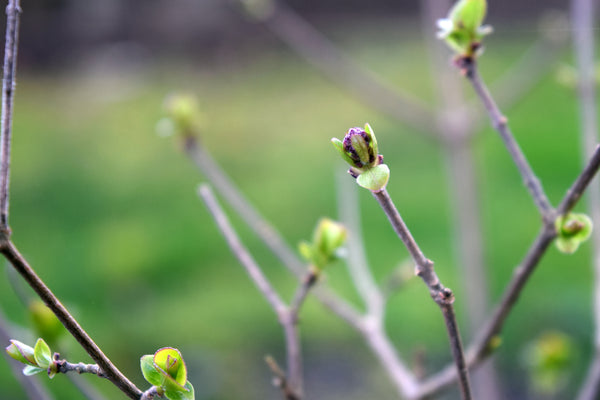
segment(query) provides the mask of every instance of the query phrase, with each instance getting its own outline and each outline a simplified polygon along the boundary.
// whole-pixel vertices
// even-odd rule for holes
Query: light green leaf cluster
[[[198,103],[197,98],[191,94],[177,93],[167,97],[164,103],[164,109],[166,113],[166,117],[162,118],[157,125],[157,131],[160,136],[169,136],[173,135],[194,136],[200,130],[202,123],[202,118]]]
[[[343,141],[333,137],[331,141],[342,157],[351,167],[348,172],[357,179],[357,182],[360,186],[375,192],[383,190],[386,186],[389,180],[390,171],[387,165],[383,164],[383,156],[378,154],[378,145],[375,135],[371,126],[367,123],[363,128],[355,127],[348,130]]]
[[[591,219],[587,215],[583,214],[570,213],[566,215],[558,217],[555,221],[555,226],[557,234],[557,237],[555,241],[557,247],[562,253],[571,254],[577,250],[580,244],[587,240],[591,234],[593,228]]]
[[[492,32],[492,28],[482,24],[487,11],[487,4],[486,0],[459,0],[450,11],[447,18],[438,20],[438,37],[443,40],[461,57],[474,57],[481,47],[481,41],[484,36]]]
[[[194,390],[192,384],[187,379],[187,370],[183,359],[179,350],[169,347],[158,349],[153,355],[144,355],[140,361],[142,373],[145,379],[157,389],[158,394],[172,400],[194,400]]]
[[[336,260],[340,257],[340,251],[347,237],[347,230],[342,224],[327,218],[322,218],[319,222],[313,234],[312,242],[303,241],[299,245],[299,250],[304,259],[318,270],[323,270],[329,264]]]
[[[36,374],[46,370],[50,378],[53,378],[57,372],[57,366],[53,359],[51,350],[47,344],[43,339],[39,338],[33,348],[17,340],[10,340],[11,344],[6,349],[7,353],[14,359],[27,365],[23,368],[23,373],[28,376]]]
[[[555,331],[548,331],[543,334],[534,342],[528,346],[525,356],[531,375],[532,385],[537,392],[544,393],[548,395],[558,392],[567,382],[568,373],[572,367],[574,352],[572,341],[568,336],[561,332]]]

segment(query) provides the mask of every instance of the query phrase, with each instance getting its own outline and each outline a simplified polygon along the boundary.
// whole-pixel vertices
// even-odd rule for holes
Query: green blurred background
[[[447,169],[441,147],[423,135],[367,107],[306,65],[304,61],[257,26],[237,15],[228,26],[250,34],[254,39],[227,41],[204,54],[192,48],[160,51],[121,41],[93,44],[64,60],[44,59],[36,64],[36,45],[24,39],[23,66],[18,72],[11,179],[11,223],[15,241],[26,258],[101,347],[134,382],[144,388],[138,358],[166,345],[180,348],[187,362],[197,399],[278,399],[263,358],[267,353],[284,360],[283,337],[274,315],[229,251],[195,190],[203,178],[183,153],[178,138],[162,138],[156,132],[164,97],[180,89],[198,95],[205,121],[202,142],[256,207],[277,227],[291,245],[310,237],[317,220],[323,216],[336,217],[335,174],[346,169],[329,143],[331,136],[341,137],[349,127],[371,122],[392,173],[388,189],[425,253],[434,260],[443,283],[455,290],[458,317],[465,324],[462,281],[455,259]],[[510,399],[525,398],[529,385],[523,356],[528,344],[550,329],[569,334],[576,347],[567,393],[572,393],[582,380],[592,344],[590,244],[585,244],[574,256],[564,256],[551,247],[507,323],[496,359]],[[490,297],[495,303],[539,229],[539,216],[500,140],[487,125],[474,139]],[[394,399],[393,387],[358,335],[311,299],[301,315],[307,390],[311,399]],[[552,67],[539,84],[506,112],[515,134],[554,203],[558,202],[578,173],[581,163],[575,93],[556,82]],[[417,20],[411,13],[389,17],[362,15],[340,19],[314,19],[321,29],[353,57],[399,87],[430,102],[434,97],[427,53]],[[392,340],[406,360],[425,350],[429,373],[451,360],[441,316],[421,283],[413,280],[390,300],[386,321]],[[527,20],[492,19],[497,31],[489,39],[480,65],[483,77],[491,82],[503,74],[536,38],[538,11]],[[367,191],[359,193],[367,253],[374,274],[380,282],[408,255]],[[293,279],[242,222],[226,208],[244,241],[284,298],[291,298],[295,285]],[[33,336],[20,328],[29,326],[26,308],[16,293],[9,269],[0,281],[0,307],[16,329],[15,338],[30,342]],[[361,307],[357,297],[342,261],[327,271],[326,282]],[[0,360],[1,399],[25,398],[4,361]],[[60,399],[83,398],[63,375],[43,383]],[[109,399],[124,398],[109,382],[85,378]],[[66,339],[64,352],[70,360],[90,361],[72,339]],[[560,62],[571,63],[569,48]],[[28,15],[26,4],[22,21],[26,30]],[[443,398],[455,398],[454,388]],[[17,284],[27,297],[32,292]]]

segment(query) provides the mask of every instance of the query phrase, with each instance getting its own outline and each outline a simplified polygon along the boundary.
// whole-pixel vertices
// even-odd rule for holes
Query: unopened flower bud
[[[357,183],[361,186],[373,191],[381,191],[385,186],[389,178],[389,168],[383,162],[383,156],[379,155],[377,142],[373,131],[369,124],[366,124],[364,129],[357,127],[349,129],[342,141],[336,138],[330,139],[343,158],[351,167],[348,172],[357,179]]]

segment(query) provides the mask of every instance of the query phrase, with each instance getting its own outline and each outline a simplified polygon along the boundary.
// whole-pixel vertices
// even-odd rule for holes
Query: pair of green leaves
[[[11,344],[6,349],[7,353],[16,360],[26,364],[23,370],[23,373],[28,376],[36,374],[40,372],[47,371],[50,378],[53,378],[57,372],[57,366],[53,359],[51,350],[47,344],[43,339],[39,338],[36,343],[34,348],[16,340],[10,340]]]
[[[183,359],[179,350],[169,347],[158,349],[153,355],[145,355],[140,359],[141,369],[145,379],[156,388],[159,395],[164,396],[170,400],[194,400],[194,390],[192,385],[187,379],[187,370]]]
[[[482,25],[484,19],[487,11],[487,2],[484,0],[459,0],[450,11],[447,18],[438,20],[437,24],[439,29],[438,37],[443,40],[461,57],[473,57],[481,47],[480,44],[483,37],[492,31],[491,27]]]
[[[319,271],[323,270],[326,266],[339,258],[341,249],[347,237],[347,230],[342,224],[327,218],[322,218],[319,222],[313,234],[312,242],[302,241],[299,245],[299,250],[301,254],[306,260]]]
[[[555,221],[555,225],[557,236],[555,243],[559,251],[568,254],[572,254],[578,249],[579,245],[588,239],[591,234],[592,228],[592,221],[587,215],[583,214],[570,213],[566,215],[558,217]]]

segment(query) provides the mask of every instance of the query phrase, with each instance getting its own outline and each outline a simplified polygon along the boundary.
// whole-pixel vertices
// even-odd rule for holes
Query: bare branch
[[[227,175],[194,137],[188,136],[185,140],[185,151],[197,167],[243,220],[291,272],[300,280],[304,278],[306,268],[303,262],[299,260],[295,253],[287,244],[276,229],[261,215],[243,195]],[[361,316],[355,308],[324,286],[314,288],[313,292],[319,301],[354,328],[360,331],[361,327]]]
[[[245,269],[249,276],[279,318],[287,307],[264,275],[262,271],[249,252],[241,242],[238,237],[225,214],[221,208],[208,185],[201,185],[198,189],[198,195],[202,198],[213,217],[219,230],[224,237],[231,250],[240,263]]]
[[[579,103],[582,152],[586,158],[593,154],[595,147],[597,152],[598,135],[596,85],[594,47],[594,29],[595,7],[593,0],[571,0],[571,15],[573,31],[573,41],[578,73],[578,81],[577,90]],[[587,208],[595,228],[592,232],[592,241],[593,251],[592,265],[594,273],[594,292],[595,351],[588,370],[587,375],[578,395],[578,400],[593,400],[600,397],[600,229],[600,182],[597,180],[589,185],[588,194]]]
[[[438,305],[442,311],[446,325],[450,341],[451,349],[459,377],[459,384],[462,394],[463,400],[468,400],[472,399],[468,373],[459,332],[453,308],[454,296],[451,290],[442,285],[433,267],[433,262],[425,257],[400,215],[386,190],[386,189],[376,192],[372,192],[382,208],[395,231],[404,244],[416,264],[417,275],[420,276],[428,288],[432,298]]]
[[[65,327],[83,348],[105,373],[108,379],[124,393],[132,399],[139,399],[142,393],[138,388],[123,375],[111,361],[101,350],[86,332],[39,277],[19,252],[11,241],[4,235],[0,235],[0,251],[50,309],[57,317]]]
[[[534,202],[538,208],[543,219],[548,222],[552,216],[552,207],[547,197],[539,180],[535,175],[532,169],[515,139],[507,123],[507,119],[501,112],[478,73],[477,65],[475,60],[470,58],[462,60],[466,76],[472,85],[476,93],[482,102],[488,113],[493,126],[497,130],[521,174],[525,184],[533,198]]]
[[[505,321],[517,301],[520,294],[551,243],[556,236],[556,232],[553,224],[545,224],[529,249],[522,262],[515,268],[513,275],[491,317],[481,330],[466,352],[468,368],[474,367],[479,364],[494,351],[493,340],[501,331]],[[554,215],[561,215],[569,212],[581,196],[600,167],[600,146],[598,146],[585,168],[567,192],[557,211]],[[456,380],[457,376],[455,365],[449,365],[422,383],[421,389],[417,398],[423,398],[436,393]]]
[[[246,270],[248,274],[265,299],[269,302],[283,328],[284,332],[288,361],[288,378],[287,383],[298,400],[302,397],[302,374],[301,355],[297,323],[297,313],[310,288],[315,283],[315,278],[310,276],[302,283],[294,302],[295,307],[291,312],[264,275],[261,269],[241,242],[224,212],[221,208],[208,185],[201,185],[198,190],[198,194],[206,204],[217,225],[235,256]]]
[[[9,231],[8,218],[10,156],[12,129],[12,119],[17,57],[18,46],[19,17],[21,12],[19,0],[10,0],[6,10],[7,20],[5,46],[3,78],[2,107],[2,114],[0,138],[0,230]]]

